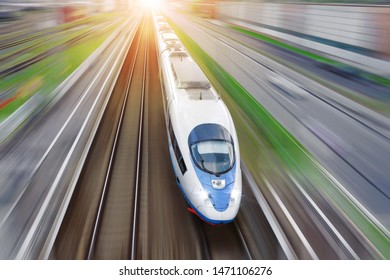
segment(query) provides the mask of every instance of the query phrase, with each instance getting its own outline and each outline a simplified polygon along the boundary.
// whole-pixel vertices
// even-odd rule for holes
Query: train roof
[[[181,60],[186,57],[189,57],[189,55],[185,48],[182,46],[171,46],[169,49],[169,57],[172,59],[169,61],[172,61],[174,57],[178,57]]]
[[[201,124],[218,124],[226,128],[232,136],[235,142],[234,133],[234,127],[228,110],[224,103],[215,93],[212,88],[206,90],[198,89],[180,89],[170,108],[171,119],[174,127],[179,127],[181,132],[177,137],[178,141],[182,143],[187,143],[188,137],[193,128]]]
[[[171,64],[173,72],[176,77],[177,83],[178,88],[186,88],[184,89],[197,88],[208,89],[211,87],[210,83],[207,78],[201,70],[194,61],[188,60],[180,60],[178,61],[172,61]]]
[[[171,32],[165,32],[161,33],[161,36],[164,42],[168,41],[169,40],[179,40],[179,39],[175,33]]]
[[[186,143],[188,135],[196,125],[209,123],[222,125],[229,131],[234,139],[236,139],[234,125],[228,110],[226,106],[214,89],[204,73],[195,61],[191,57],[182,44],[173,30],[166,32],[158,32],[159,47],[163,61],[165,61],[166,70],[170,72],[172,76],[169,78],[172,83],[168,82],[172,87],[172,93],[173,100],[172,104],[169,108],[169,113],[171,114],[173,126],[180,126],[181,133],[177,135],[177,141]]]
[[[171,108],[176,120],[183,131],[183,135],[188,135],[193,127],[205,123],[215,123],[226,127],[230,132],[232,128],[227,109],[222,101],[211,85],[207,78],[198,65],[191,59],[189,57],[181,59],[177,57],[171,57],[169,60],[171,64],[171,68],[174,76],[175,76],[176,90],[174,94],[174,104]]]

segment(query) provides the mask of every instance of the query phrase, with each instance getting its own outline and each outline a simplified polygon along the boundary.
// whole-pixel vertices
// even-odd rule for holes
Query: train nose
[[[226,188],[222,189],[215,189],[209,196],[214,208],[218,211],[221,212],[225,211],[229,206],[230,202],[230,196],[231,198],[230,191],[230,190]]]

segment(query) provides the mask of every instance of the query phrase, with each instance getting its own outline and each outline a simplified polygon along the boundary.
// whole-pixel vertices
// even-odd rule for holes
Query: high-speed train
[[[190,206],[189,210],[205,221],[212,224],[220,224],[232,222],[237,214],[240,206],[242,190],[239,147],[235,128],[229,111],[198,65],[190,56],[174,32],[166,27],[169,26],[161,16],[155,16],[155,24],[159,55],[160,72],[164,97],[164,106],[171,159],[177,182]]]

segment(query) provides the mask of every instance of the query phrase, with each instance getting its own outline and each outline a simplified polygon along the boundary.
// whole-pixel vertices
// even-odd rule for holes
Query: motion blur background
[[[0,258],[119,259],[130,258],[130,251],[137,247],[134,258],[147,259],[390,259],[390,0],[304,1],[216,1],[88,0],[82,1],[2,0],[0,4]],[[211,81],[231,112],[238,132],[243,165],[243,193],[242,206],[234,226],[210,227],[186,212],[186,203],[176,185],[169,161],[160,94],[156,50],[150,50],[150,74],[154,81],[157,105],[148,105],[156,115],[150,115],[149,134],[145,156],[157,166],[147,165],[143,172],[145,185],[141,191],[138,232],[130,245],[130,236],[136,225],[121,226],[135,211],[114,213],[107,220],[119,219],[117,224],[106,224],[107,230],[100,230],[102,242],[93,254],[89,248],[101,192],[99,176],[106,173],[108,163],[86,170],[95,160],[90,159],[100,122],[107,103],[102,97],[118,90],[126,91],[131,75],[124,70],[128,62],[126,57],[139,26],[149,26],[151,30],[143,38],[154,38],[153,14],[162,14]],[[110,140],[104,141],[95,152],[102,157],[113,147]],[[126,203],[132,203],[134,194],[119,195]],[[126,75],[121,85],[120,72]],[[131,179],[126,178],[119,184],[124,185]],[[162,139],[158,145],[150,139]]]

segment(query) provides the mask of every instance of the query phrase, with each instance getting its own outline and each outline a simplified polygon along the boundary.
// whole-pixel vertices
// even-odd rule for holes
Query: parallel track
[[[97,213],[91,241],[90,246],[88,252],[88,259],[91,259],[94,251],[98,230],[103,213],[102,212],[103,210],[110,178],[112,171],[112,167],[114,158],[117,151],[117,145],[121,128],[122,127],[123,119],[125,113],[126,107],[127,102],[130,91],[130,86],[131,82],[135,69],[135,61],[134,61],[131,68],[130,76],[127,83],[125,93],[124,99],[122,104],[120,114],[119,121],[117,126],[111,153],[108,166],[107,171],[105,178],[104,183],[102,194],[100,199],[99,206]],[[136,46],[136,54],[138,54],[140,45],[140,41],[134,43]]]
[[[145,91],[147,76],[147,69],[148,59],[147,55],[149,51],[149,41],[146,35],[146,45],[144,54],[143,77],[142,81],[141,100],[140,112],[139,121],[138,147],[137,153],[136,176],[135,183],[134,206],[133,218],[132,229],[131,256],[132,261],[135,259],[136,250],[137,227],[138,219],[139,195],[140,180],[141,174],[142,145],[143,134],[144,118],[145,96]],[[148,34],[148,26],[146,26],[146,34]]]
[[[136,243],[137,229],[138,200],[140,176],[140,163],[142,159],[141,150],[142,144],[144,101],[146,77],[147,53],[147,40],[145,40],[145,27],[141,27],[140,35],[140,39],[137,43],[136,55],[123,104],[114,142],[111,152],[109,167],[107,171],[103,192],[101,197],[88,256],[88,259],[129,258],[134,259]],[[112,250],[107,248],[105,244],[113,235],[106,236],[102,233],[106,231],[111,232],[112,225],[120,231],[122,231],[121,226],[126,227],[125,233],[118,236],[116,243],[121,245]],[[126,157],[134,157],[134,153],[128,149],[127,143],[136,143],[136,155],[135,164],[131,164]],[[132,106],[129,101],[133,95],[140,95],[139,99],[139,107]],[[133,176],[127,176],[120,172],[115,171],[121,169],[135,169]],[[130,224],[122,224],[119,222],[114,222],[112,217],[122,216],[121,222],[128,221]],[[135,131],[133,124],[138,119],[138,131],[136,136],[133,132],[127,133],[125,132]],[[132,194],[133,198],[126,201],[122,201],[122,195],[117,194],[124,194],[128,199]],[[134,179],[132,185],[127,179]],[[141,79],[136,75],[141,72]],[[121,246],[130,246],[125,249]],[[130,194],[128,187],[132,189]],[[131,213],[133,217],[131,220],[130,215]],[[137,82],[141,80],[141,85]],[[135,116],[136,112],[138,112],[138,116]],[[127,117],[131,114],[131,118]],[[130,217],[126,217],[128,213]]]
[[[111,259],[130,258],[130,244],[124,256],[120,251],[123,246],[118,249],[106,250],[102,249],[101,232],[108,228],[105,223],[111,219],[106,217],[112,204],[126,209],[126,214],[118,214],[124,223],[123,227],[127,228],[126,232],[130,235],[131,227],[129,216],[133,212],[132,207],[133,187],[130,179],[122,179],[123,175],[131,178],[131,165],[136,162],[135,155],[137,150],[138,134],[132,136],[135,125],[132,123],[138,123],[139,114],[133,114],[139,112],[139,93],[141,88],[138,84],[140,79],[139,74],[146,72],[141,70],[145,68],[145,57],[142,40],[141,21],[138,25],[138,30],[133,39],[118,80],[104,114],[80,176],[74,193],[52,251],[51,258],[62,259],[94,259],[98,258]],[[118,189],[125,192],[126,201],[115,202],[111,203]],[[122,165],[116,161],[128,158],[128,162]],[[126,243],[123,239],[128,239],[127,244],[131,238],[121,236],[120,240]],[[119,172],[122,166],[125,172]],[[119,194],[119,198],[124,197]]]

